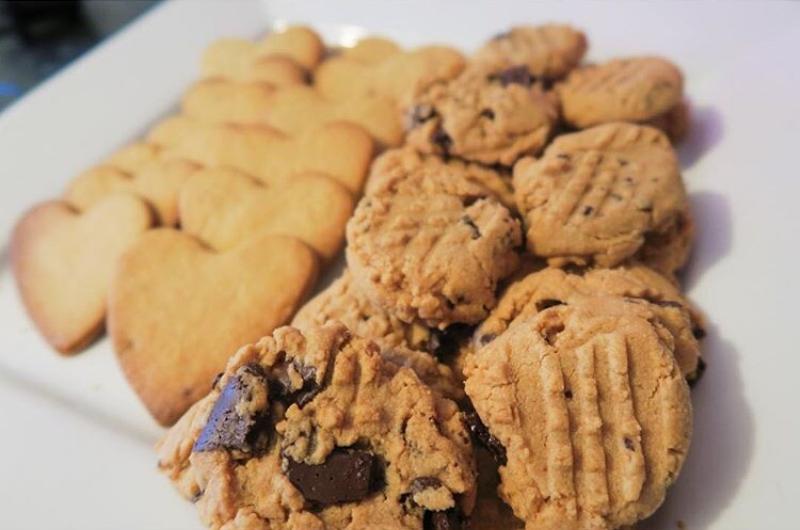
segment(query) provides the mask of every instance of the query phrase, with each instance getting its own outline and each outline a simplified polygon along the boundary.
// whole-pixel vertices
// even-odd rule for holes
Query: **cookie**
[[[547,24],[536,26],[514,26],[508,31],[495,36],[476,52],[472,58],[473,62],[490,71],[498,72],[523,65],[534,79],[549,81],[562,78],[580,63],[587,49],[587,39],[582,32],[567,25]]]
[[[201,77],[205,79],[228,79],[233,81],[267,83],[271,86],[283,86],[307,83],[308,76],[307,71],[291,57],[283,55],[264,55],[257,44],[247,39],[233,38],[223,38],[214,42],[204,51],[201,61]]]
[[[495,73],[474,68],[470,68],[453,80],[433,84],[414,99],[407,116],[408,143],[423,152],[457,157],[485,164],[512,165],[520,156],[537,154],[545,145],[558,118],[557,104],[532,77],[525,66],[518,66]]]
[[[339,120],[352,122],[362,127],[379,143],[385,146],[395,146],[401,143],[404,135],[399,115],[392,101],[384,97],[360,97],[335,102],[327,100],[311,87],[301,85],[276,89],[264,84],[235,82],[221,79],[199,81],[185,93],[182,102],[182,110],[185,115],[212,123],[266,124],[285,133],[298,134],[320,127],[327,123]]]
[[[458,173],[461,177],[485,189],[488,194],[510,210],[516,210],[511,182],[511,176],[509,172],[497,167],[491,168],[475,163],[468,163],[456,158],[445,158],[435,155],[427,155],[407,146],[402,148],[394,149],[385,152],[375,159],[371,167],[364,193],[370,194],[383,185],[386,181],[390,183],[403,178],[407,174],[418,171],[449,171]]]
[[[691,246],[693,231],[688,202],[676,155],[666,136],[654,128],[623,123],[614,123],[560,136],[548,147],[540,159],[521,159],[515,167],[513,180],[517,205],[525,220],[528,249],[556,266],[570,263],[611,267],[633,258],[670,275],[685,263]]]
[[[307,244],[328,261],[341,249],[346,223],[354,209],[354,202],[348,190],[336,181],[320,173],[300,173],[281,185],[265,186],[247,175],[232,169],[218,168],[204,170],[195,175],[181,190],[179,202],[181,230],[197,237],[216,250],[228,250],[242,243],[255,234],[264,233],[278,234],[296,237]]]
[[[475,489],[475,471],[470,440],[456,405],[432,392],[409,370],[383,361],[375,344],[352,335],[341,323],[299,331],[286,326],[253,345],[242,348],[231,360],[209,395],[195,405],[159,444],[159,467],[187,498],[194,500],[204,523],[211,527],[293,528],[307,530],[358,528],[462,528],[460,519],[471,511]]]
[[[432,330],[418,323],[410,324],[403,322],[376,306],[360,293],[353,283],[349,270],[345,269],[342,275],[327,288],[299,309],[290,325],[303,330],[335,321],[341,322],[357,335],[374,341],[380,347],[383,358],[400,366],[406,366],[415,371],[422,381],[448,398],[460,399],[464,396],[460,381],[449,367],[437,361],[435,355],[444,354],[449,336],[438,330]]]
[[[198,165],[188,161],[179,159],[167,160],[156,160],[141,162],[141,166],[132,173],[125,172],[113,166],[97,166],[77,176],[68,186],[64,194],[64,199],[80,211],[86,210],[110,194],[118,192],[126,192],[134,194],[145,200],[154,210],[158,224],[166,226],[174,226],[178,219],[178,194],[182,187],[199,169]]]
[[[129,174],[135,174],[141,171],[145,167],[162,159],[160,146],[143,142],[134,142],[117,150],[99,165],[112,167]]]
[[[314,85],[322,95],[333,100],[339,100],[372,95],[387,96],[404,108],[414,96],[435,82],[455,78],[464,67],[465,61],[461,53],[452,48],[441,46],[427,46],[390,55],[387,59],[374,64],[366,64],[362,61],[345,56],[334,57],[323,62],[314,73]]]
[[[182,158],[210,167],[229,167],[249,174],[266,184],[275,185],[286,182],[296,173],[314,171],[326,173],[349,189],[354,194],[359,194],[371,160],[374,147],[370,136],[358,126],[347,123],[330,123],[318,129],[296,136],[290,136],[268,127],[257,125],[217,125],[203,123],[184,116],[174,116],[159,123],[148,135],[148,142],[164,147],[165,157]]]
[[[287,28],[269,33],[258,45],[260,53],[267,56],[282,55],[289,57],[308,70],[314,69],[319,63],[325,51],[325,46],[320,36],[312,28],[305,26],[289,26]]]
[[[691,122],[690,107],[689,103],[685,99],[664,113],[643,123],[656,128],[664,132],[674,144],[680,142],[687,136]]]
[[[507,209],[494,199],[488,190],[464,177],[459,171],[445,164],[434,166],[423,165],[407,172],[400,170],[388,175],[377,175],[378,183],[359,204],[347,227],[347,263],[359,288],[375,303],[404,322],[420,321],[432,327],[444,328],[455,323],[472,324],[482,320],[494,305],[497,283],[512,272],[518,264],[517,248],[521,239],[519,224]]]
[[[633,313],[645,318],[656,320],[672,334],[675,345],[675,356],[682,373],[690,380],[696,379],[702,362],[698,339],[704,335],[702,320],[692,305],[680,292],[678,288],[652,269],[639,265],[610,269],[596,269],[588,271],[581,275],[553,268],[548,268],[531,274],[509,285],[498,301],[497,306],[475,331],[473,348],[479,348],[491,343],[517,321],[522,321],[555,305],[579,305],[591,311]],[[598,305],[597,301],[604,297],[619,298],[618,303],[606,301]]]
[[[81,213],[63,201],[52,201],[39,204],[28,211],[20,220],[13,231],[11,243],[11,260],[14,274],[22,300],[31,318],[43,336],[51,346],[61,353],[75,353],[91,343],[102,331],[106,312],[106,301],[113,270],[120,255],[150,227],[153,221],[151,211],[145,203],[130,194],[112,194]]]
[[[359,40],[351,47],[344,47],[338,50],[342,56],[358,61],[365,64],[376,64],[384,61],[396,54],[402,52],[402,48],[398,44],[391,40],[386,38],[375,36],[369,36]]]
[[[692,416],[688,387],[673,357],[671,334],[659,324],[633,315],[598,316],[577,306],[563,305],[550,308],[518,323],[488,345],[476,352],[467,368],[466,391],[488,431],[489,441],[500,463],[500,495],[529,528],[614,529],[648,517],[662,503],[666,490],[680,471],[690,443]]]
[[[129,382],[154,418],[162,425],[171,425],[196,401],[206,394],[211,380],[224,367],[226,359],[242,344],[256,340],[287,321],[313,284],[317,271],[317,260],[312,250],[294,238],[267,234],[255,236],[235,248],[223,253],[211,251],[199,241],[185,233],[169,229],[149,231],[122,255],[111,283],[108,320],[110,335],[120,364]]]
[[[556,89],[561,99],[563,118],[575,128],[585,128],[605,123],[620,121],[643,123],[657,118],[681,103],[683,96],[683,76],[677,67],[665,59],[657,57],[638,57],[625,59],[616,59],[602,64],[583,67],[572,72]]]

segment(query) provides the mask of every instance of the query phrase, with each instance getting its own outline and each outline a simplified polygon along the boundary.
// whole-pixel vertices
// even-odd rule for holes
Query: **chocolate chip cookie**
[[[662,503],[667,487],[675,480],[683,464],[691,437],[692,413],[688,387],[673,357],[672,336],[661,324],[633,315],[598,315],[577,306],[557,305],[519,322],[473,356],[467,368],[466,390],[487,431],[485,437],[500,461],[500,495],[526,523],[526,528],[613,529],[646,518]]]
[[[495,36],[482,47],[472,58],[473,62],[481,65],[496,72],[519,66],[525,66],[532,76],[545,80],[552,80],[562,78],[580,62],[587,49],[587,39],[582,32],[567,25],[553,24],[547,24],[536,26],[518,26]]]
[[[377,305],[404,322],[420,321],[429,326],[442,329],[454,323],[474,324],[483,319],[494,305],[497,283],[512,272],[518,264],[517,248],[521,241],[520,227],[507,208],[495,200],[487,189],[465,178],[462,173],[446,165],[431,167],[423,165],[408,172],[400,171],[375,177],[378,183],[361,201],[347,227],[347,261],[357,287]]]
[[[473,508],[475,489],[475,467],[470,439],[455,404],[431,391],[410,370],[384,362],[375,343],[355,337],[341,323],[305,330],[284,327],[254,345],[244,347],[234,356],[208,396],[196,404],[159,444],[159,466],[175,483],[181,493],[195,503],[205,524],[213,528],[278,528],[310,530],[357,528],[457,528]]]
[[[524,64],[496,72],[476,67],[469,68],[454,80],[434,84],[413,100],[407,116],[408,144],[426,153],[457,157],[486,164],[512,165],[520,156],[537,154],[548,140],[558,117],[556,100],[548,94]]]
[[[684,265],[690,250],[693,232],[687,197],[675,152],[666,136],[654,128],[624,123],[612,123],[557,137],[539,160],[523,159],[514,168],[515,199],[526,224],[528,249],[534,254],[548,260],[551,265],[560,266],[568,263],[611,267],[633,258],[669,275]]]

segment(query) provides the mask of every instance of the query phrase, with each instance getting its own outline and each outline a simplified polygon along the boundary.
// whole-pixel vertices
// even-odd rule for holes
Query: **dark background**
[[[160,0],[0,0],[0,111],[40,82],[155,5]]]

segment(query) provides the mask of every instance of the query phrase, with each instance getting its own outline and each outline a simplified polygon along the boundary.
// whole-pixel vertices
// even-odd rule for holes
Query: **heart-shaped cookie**
[[[208,167],[230,167],[252,175],[267,184],[278,184],[291,179],[294,174],[306,171],[318,171],[326,173],[343,184],[354,194],[360,194],[373,154],[373,141],[367,132],[355,124],[343,122],[334,122],[296,136],[290,136],[264,125],[208,124],[186,116],[178,115],[163,120],[148,135],[148,141],[165,148],[165,156],[187,159]]]
[[[317,272],[317,261],[313,251],[297,239],[285,236],[259,235],[224,253],[213,252],[194,237],[173,229],[157,229],[146,234],[121,257],[112,281],[109,298],[109,331],[120,363],[130,383],[155,419],[162,425],[173,424],[189,406],[208,392],[214,376],[224,368],[226,360],[241,346],[268,334],[289,319],[314,282]]]
[[[308,244],[326,260],[332,258],[341,247],[346,223],[354,207],[353,200],[347,189],[324,174],[312,173],[299,174],[283,185],[268,187],[235,169],[203,169],[183,186],[179,199],[180,222],[183,230],[198,237],[214,249],[225,250],[235,246],[257,233],[268,233],[294,236]]]
[[[97,166],[77,176],[69,185],[64,195],[65,200],[82,211],[90,207],[111,193],[122,191],[132,193],[146,200],[156,212],[158,223],[165,226],[174,226],[177,222],[178,194],[182,186],[200,167],[196,164],[182,159],[157,159],[143,163],[136,171],[129,173],[109,165]]]
[[[60,201],[45,202],[34,207],[25,214],[14,229],[11,246],[13,270],[22,299],[32,319],[46,340],[61,353],[74,353],[87,345],[102,331],[105,314],[108,287],[117,258],[152,225],[152,214],[148,206],[134,195],[114,193],[80,214],[68,204]]]

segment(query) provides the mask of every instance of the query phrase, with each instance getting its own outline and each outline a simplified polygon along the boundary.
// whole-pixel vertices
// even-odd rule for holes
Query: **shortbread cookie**
[[[109,328],[118,359],[131,385],[155,419],[162,425],[171,425],[196,401],[207,393],[211,379],[224,367],[226,359],[242,344],[256,340],[287,321],[313,284],[317,271],[317,260],[312,250],[294,238],[266,234],[254,237],[225,253],[214,253],[196,239],[179,231],[161,228],[147,233],[121,257],[111,285],[109,300]]]
[[[100,165],[113,167],[128,174],[135,174],[141,171],[145,167],[153,163],[161,160],[161,148],[156,145],[143,142],[136,142],[125,146],[116,151],[104,161]]]
[[[442,46],[427,46],[408,51],[392,54],[387,59],[375,64],[365,64],[359,60],[343,56],[334,57],[322,63],[316,71],[314,77],[314,84],[324,96],[334,100],[350,99],[354,97],[373,95],[387,96],[404,108],[413,97],[435,82],[455,78],[464,67],[464,58],[459,52],[451,48]]]
[[[435,359],[445,341],[442,331],[430,329],[418,323],[406,324],[378,307],[361,294],[354,285],[349,270],[345,272],[326,289],[304,305],[290,323],[301,330],[335,321],[341,322],[357,335],[374,341],[380,347],[383,358],[398,365],[410,367],[421,380],[448,398],[459,399],[463,397],[461,382],[450,368]]]
[[[340,48],[341,56],[367,64],[376,64],[384,61],[396,54],[402,52],[402,48],[398,44],[391,40],[386,38],[376,36],[364,37],[358,41],[351,47]]]
[[[405,147],[387,151],[375,159],[372,165],[365,189],[366,194],[370,194],[388,182],[389,185],[398,179],[402,179],[405,175],[418,171],[434,172],[439,171],[450,171],[458,173],[461,177],[472,183],[482,187],[495,199],[511,210],[516,210],[511,183],[511,178],[508,172],[498,168],[491,168],[475,163],[468,163],[456,158],[445,158],[435,155],[427,155],[409,147]]]
[[[610,122],[623,121],[641,123],[656,119],[681,103],[683,95],[683,78],[679,69],[669,61],[658,57],[638,57],[626,59],[617,59],[598,65],[587,66],[573,71],[557,89],[561,102],[564,119],[571,125],[579,129]]]
[[[415,98],[408,112],[407,126],[409,130],[408,143],[423,152],[454,156],[486,164],[512,165],[520,156],[537,154],[545,145],[558,118],[558,110],[555,101],[545,93],[540,84],[535,83],[526,66],[517,66],[497,73],[471,68],[451,81],[435,83]]]
[[[698,339],[704,335],[703,324],[691,303],[686,300],[677,287],[652,269],[639,265],[611,269],[593,269],[581,275],[552,268],[533,273],[509,286],[498,300],[497,306],[477,329],[474,336],[474,347],[479,348],[491,343],[517,321],[522,321],[535,314],[557,305],[579,305],[591,311],[602,312],[630,312],[643,317],[657,320],[672,334],[675,345],[675,356],[682,373],[690,380],[696,378],[701,361]],[[596,303],[605,296],[620,298],[620,304]]]
[[[282,30],[269,33],[258,45],[260,54],[269,56],[280,55],[288,56],[308,70],[314,69],[319,63],[325,51],[325,46],[320,36],[312,28],[305,26],[290,26]]]
[[[200,169],[197,164],[184,160],[174,159],[170,160],[155,160],[144,163],[133,173],[128,173],[111,166],[98,166],[79,175],[68,186],[63,198],[82,212],[112,193],[119,192],[127,192],[137,195],[146,201],[155,211],[158,224],[166,226],[174,226],[178,219],[178,194],[183,186]]]
[[[74,353],[88,345],[103,329],[109,284],[119,256],[151,226],[153,219],[149,208],[143,201],[130,194],[112,194],[81,213],[77,212],[67,203],[60,201],[45,202],[34,207],[25,214],[15,227],[11,243],[11,257],[13,270],[22,299],[31,318],[46,340],[60,353]]]
[[[196,504],[203,522],[211,528],[282,528],[300,530],[324,530],[364,528],[421,529],[461,529],[461,519],[471,511],[475,492],[475,472],[471,444],[456,404],[433,393],[409,370],[383,362],[374,343],[351,335],[340,323],[301,332],[285,326],[252,346],[243,347],[231,360],[209,395],[193,407],[159,444],[159,468],[175,483],[181,493]]]
[[[359,194],[371,160],[374,146],[370,136],[357,125],[346,123],[332,123],[297,136],[290,136],[266,126],[254,125],[216,125],[203,123],[184,116],[174,116],[159,123],[148,135],[148,141],[164,147],[165,156],[190,160],[208,167],[230,167],[249,174],[270,185],[284,183],[291,179],[293,174],[310,171],[324,172],[337,180],[355,194]]]
[[[185,115],[212,123],[266,124],[285,133],[298,134],[320,127],[327,123],[339,120],[352,122],[362,127],[382,145],[393,146],[400,144],[404,136],[399,113],[391,100],[382,96],[360,97],[339,101],[329,101],[312,88],[301,85],[276,89],[262,83],[243,83],[220,79],[200,80],[185,93],[182,102],[182,110]]]
[[[562,78],[574,68],[582,60],[587,48],[587,39],[581,31],[566,25],[548,24],[537,26],[518,26],[496,36],[486,43],[472,58],[473,62],[490,71],[497,72],[517,67],[524,66],[534,80],[543,80],[548,81]]]
[[[357,285],[373,302],[405,322],[421,321],[430,326],[442,328],[455,323],[478,323],[494,305],[497,282],[512,273],[518,263],[517,249],[521,239],[519,224],[509,211],[493,198],[487,189],[467,179],[457,170],[445,164],[435,166],[422,165],[408,172],[396,171],[389,175],[377,177],[380,182],[359,204],[347,228],[347,261]]]
[[[539,160],[523,159],[514,167],[514,186],[517,205],[526,223],[528,250],[557,266],[567,263],[612,267],[633,257],[669,275],[683,265],[690,250],[693,232],[688,202],[676,155],[666,136],[654,128],[622,123],[614,123],[560,136],[549,146]]]
[[[328,261],[340,250],[344,237],[345,225],[353,210],[354,202],[349,191],[339,183],[323,174],[313,173],[297,174],[288,182],[275,186],[265,186],[247,175],[232,169],[218,168],[200,171],[181,190],[179,205],[182,230],[197,237],[216,250],[227,250],[239,245],[255,234],[266,233],[294,236],[307,244]]]
[[[514,325],[492,343],[476,352],[467,370],[466,390],[487,429],[500,462],[500,494],[529,529],[615,529],[647,517],[662,503],[667,487],[676,479],[685,458],[691,437],[692,413],[688,387],[673,357],[672,335],[658,323],[630,315],[598,316],[577,306],[563,305],[548,309]]]

